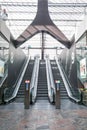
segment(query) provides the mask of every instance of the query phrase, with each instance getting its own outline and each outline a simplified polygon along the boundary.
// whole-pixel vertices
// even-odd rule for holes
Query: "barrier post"
[[[29,86],[30,82],[31,81],[27,80],[25,82],[25,92],[24,96],[25,94],[24,101],[24,105],[25,109],[29,109],[30,103],[30,84]]]
[[[55,81],[56,85],[56,90],[55,103],[56,109],[60,109],[60,80],[57,80]]]

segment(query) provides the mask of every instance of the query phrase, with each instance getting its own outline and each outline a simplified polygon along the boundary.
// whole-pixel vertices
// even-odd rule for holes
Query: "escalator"
[[[25,80],[30,80],[31,81],[32,74],[34,65],[34,60],[30,60],[29,62],[26,70],[21,84],[17,94],[17,96],[15,100],[15,102],[24,102],[24,98],[25,84]]]
[[[48,93],[47,82],[46,71],[46,67],[45,60],[40,60],[39,71],[38,79],[37,90],[37,100],[48,100]]]
[[[51,64],[52,70],[54,81],[56,80],[60,80],[60,98],[63,99],[68,99],[68,95],[66,90],[61,76],[58,68],[55,60],[51,60],[50,62]]]

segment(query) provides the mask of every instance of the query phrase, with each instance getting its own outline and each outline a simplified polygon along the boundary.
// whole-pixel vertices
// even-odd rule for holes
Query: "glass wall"
[[[87,31],[79,40],[76,45],[76,49],[77,61],[77,75],[80,80],[84,85],[85,88],[87,88]]]
[[[8,73],[8,64],[9,50],[9,43],[0,36],[0,84],[4,78]]]
[[[42,50],[41,52],[42,44],[42,33],[39,33],[37,34],[23,44],[21,46],[22,51],[23,50],[26,55],[30,55],[33,60],[36,55],[37,55],[41,58],[42,53],[41,55]],[[53,58],[57,55],[55,54],[59,55],[65,47],[64,45],[63,45],[51,36],[48,34],[44,33],[44,57],[45,59],[46,55],[50,55],[49,56],[50,59],[55,59]]]

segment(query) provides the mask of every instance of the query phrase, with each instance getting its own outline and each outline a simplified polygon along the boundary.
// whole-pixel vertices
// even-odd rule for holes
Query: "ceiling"
[[[65,35],[69,40],[70,40],[73,35],[74,33],[75,35],[76,27],[80,25],[79,24],[84,18],[84,16],[87,12],[87,4],[86,0],[48,0],[49,6],[49,10],[50,16],[53,21],[57,26]],[[37,9],[37,4],[38,0],[14,0],[0,0],[0,4],[2,7],[2,9],[6,9],[8,15],[8,19],[7,19],[6,23],[9,28],[15,39],[22,33],[33,20],[35,17]],[[55,40],[48,35],[47,35],[45,40],[48,42],[51,41],[51,43],[54,43],[55,41],[55,47],[58,41]],[[30,39],[30,44],[32,41],[32,46],[34,41],[35,44],[36,43],[39,41],[40,37],[40,35],[36,35],[31,41]],[[50,38],[51,40],[48,39]],[[26,45],[28,44],[27,42]],[[60,46],[62,46],[61,44]]]

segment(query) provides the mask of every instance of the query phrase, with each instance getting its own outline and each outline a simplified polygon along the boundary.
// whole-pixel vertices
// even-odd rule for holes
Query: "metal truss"
[[[68,32],[70,32],[70,29],[69,31],[67,30],[71,28],[71,33],[70,33],[69,33],[71,37],[71,34],[73,35],[74,32],[73,31],[75,28],[78,22],[79,24],[83,19],[84,14],[87,14],[87,2],[79,3],[80,2],[74,3],[60,3],[56,2],[58,3],[53,3],[49,1],[49,11],[50,15],[52,18],[53,22],[55,22],[58,27],[63,28],[63,27],[66,28],[62,30],[65,30],[64,34],[68,35]],[[14,32],[15,34],[16,35],[19,31],[20,33],[20,29],[23,30],[23,28],[22,27],[30,25],[28,24],[33,21],[33,17],[32,16],[34,16],[35,16],[37,8],[37,4],[36,2],[32,2],[32,0],[28,2],[14,2],[16,1],[12,2],[13,1],[9,2],[4,1],[0,2],[0,4],[2,7],[7,9],[8,16],[7,23],[7,24],[10,28],[11,32]],[[23,14],[23,16],[25,15],[26,17],[21,17]],[[29,15],[33,15],[31,16]],[[15,28],[15,32],[14,30]],[[17,17],[18,16],[20,17]]]
[[[87,7],[87,3],[49,3],[49,7]],[[1,5],[6,6],[29,6],[36,7],[37,5],[37,3],[29,2],[0,2]]]

